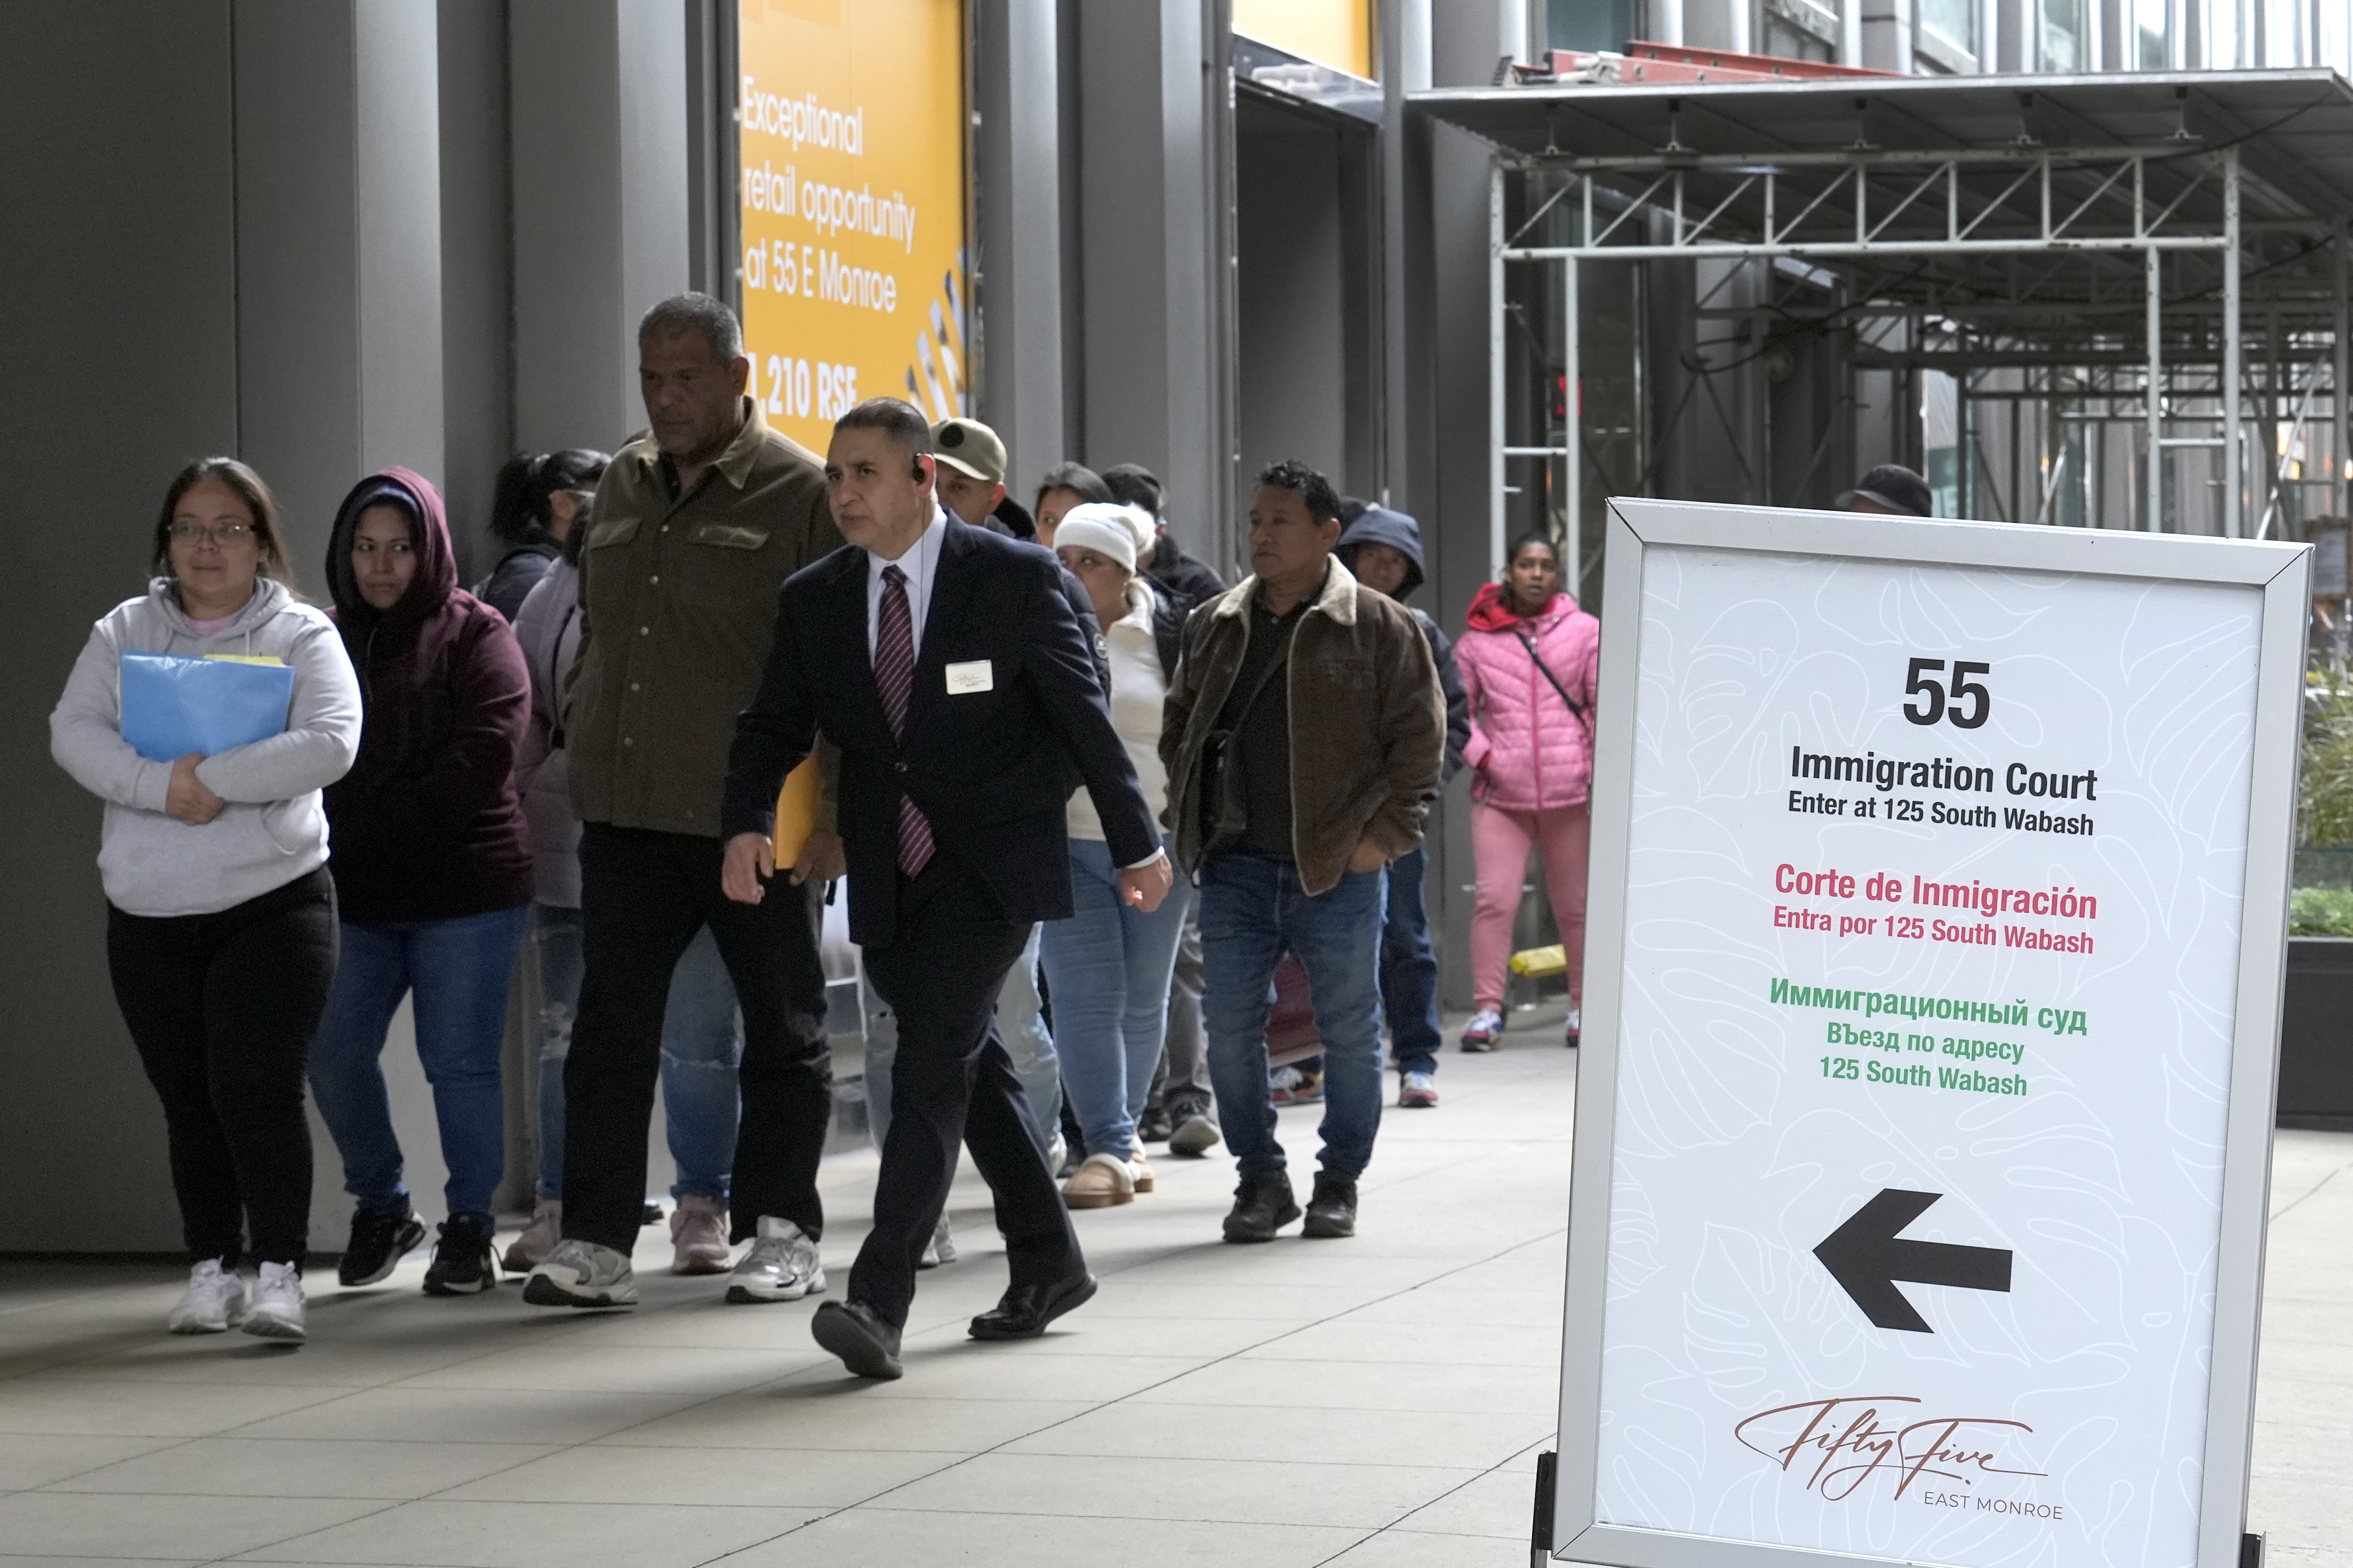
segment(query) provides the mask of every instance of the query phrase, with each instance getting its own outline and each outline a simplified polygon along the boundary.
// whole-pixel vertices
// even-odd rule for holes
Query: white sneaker
[[[826,1279],[817,1247],[794,1222],[765,1214],[759,1218],[757,1236],[751,1248],[733,1270],[726,1300],[732,1303],[789,1301],[826,1290]]]
[[[1581,1022],[1580,1009],[1573,1006],[1567,1011],[1565,1027],[1565,1044],[1572,1048],[1579,1044]]]
[[[1466,1053],[1490,1052],[1497,1050],[1504,1025],[1499,1010],[1489,1008],[1477,1011],[1467,1024],[1460,1040],[1460,1048]]]
[[[634,1307],[639,1300],[628,1256],[599,1244],[570,1239],[560,1241],[552,1253],[531,1271],[524,1287],[523,1300],[533,1305],[586,1308]]]
[[[1069,1147],[1064,1136],[1058,1129],[1051,1137],[1047,1147],[1047,1163],[1050,1173],[1060,1179],[1069,1161]]]
[[[166,1320],[169,1331],[175,1334],[219,1333],[237,1324],[246,1314],[247,1294],[243,1280],[236,1271],[224,1268],[218,1259],[208,1259],[193,1267],[185,1291]]]
[[[944,1211],[932,1237],[923,1249],[917,1266],[919,1269],[932,1269],[957,1260],[949,1215]]]
[[[243,1331],[257,1337],[298,1342],[306,1339],[305,1315],[306,1305],[298,1268],[290,1264],[265,1262],[259,1265],[253,1302],[243,1321]]]

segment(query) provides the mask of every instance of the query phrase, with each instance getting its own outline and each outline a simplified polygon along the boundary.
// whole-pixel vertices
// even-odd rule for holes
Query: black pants
[[[586,824],[581,845],[584,974],[566,1065],[564,1236],[631,1252],[639,1227],[647,1181],[647,1140],[659,1065],[662,1024],[672,972],[698,931],[708,923],[734,985],[743,1016],[742,1108],[730,1196],[734,1240],[752,1236],[762,1215],[785,1217],[816,1238],[824,1221],[815,1177],[832,1114],[830,1051],[824,1029],[825,985],[817,937],[818,884],[796,888],[779,875],[759,905],[735,904],[720,889],[723,847],[718,839]]]
[[[863,953],[870,983],[898,1019],[891,1121],[881,1152],[871,1230],[854,1264],[849,1293],[893,1325],[903,1327],[912,1304],[917,1263],[947,1200],[961,1140],[993,1192],[997,1228],[1005,1235],[1012,1284],[1045,1284],[1065,1278],[1083,1264],[1068,1214],[1031,1130],[1033,1115],[994,1024],[994,1004],[1007,974],[1027,942],[1029,923],[1008,921],[984,889],[941,852],[914,880],[900,884],[896,936]]]
[[[306,1252],[312,1181],[311,1142],[304,1108],[304,1061],[333,979],[339,946],[332,880],[324,868],[221,912],[181,917],[140,917],[109,906],[108,958],[117,1004],[164,1112],[174,1184],[191,1259],[242,1261],[249,1226],[251,1261],[299,1264]]]

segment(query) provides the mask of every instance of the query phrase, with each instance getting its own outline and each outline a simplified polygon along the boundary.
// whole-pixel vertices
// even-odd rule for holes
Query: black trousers
[[[304,1107],[304,1060],[332,983],[339,949],[336,907],[331,875],[324,868],[221,912],[181,917],[143,917],[108,908],[108,958],[117,1004],[164,1112],[173,1179],[190,1258],[300,1264],[307,1248],[312,1174],[311,1142]]]
[[[733,1239],[752,1236],[764,1214],[788,1219],[815,1238],[824,1225],[815,1178],[832,1113],[830,1052],[824,1027],[825,982],[818,947],[818,884],[795,888],[780,875],[757,906],[734,903],[720,889],[723,845],[719,839],[586,824],[581,846],[584,974],[565,1078],[566,1106],[564,1236],[631,1252],[639,1227],[647,1182],[647,1137],[659,1068],[661,1028],[672,972],[699,931],[708,924],[733,983],[743,1016],[742,1107],[730,1196]]]
[[[914,1295],[916,1265],[947,1200],[960,1140],[993,1192],[997,1228],[1006,1236],[1012,1284],[1045,1284],[1065,1278],[1083,1264],[1064,1204],[1032,1132],[1032,1113],[996,1027],[993,1006],[1008,972],[1028,941],[1029,923],[1008,921],[984,889],[942,851],[914,880],[901,882],[894,940],[863,952],[869,981],[896,1016],[899,1040],[892,1072],[892,1120],[881,1152],[872,1228],[853,1266],[849,1294],[893,1325],[903,1327]]]

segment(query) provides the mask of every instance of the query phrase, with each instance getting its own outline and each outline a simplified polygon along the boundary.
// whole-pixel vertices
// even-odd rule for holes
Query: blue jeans
[[[1044,1023],[1036,977],[1040,948],[1040,927],[1033,924],[1024,949],[1002,984],[995,1009],[1001,1042],[1038,1122],[1034,1130],[1042,1154],[1059,1131],[1063,1090],[1053,1036]],[[866,1028],[862,1060],[871,1136],[878,1152],[882,1146],[890,1125],[892,1072],[897,1047],[897,1023],[889,1007],[869,984],[864,987]]]
[[[1055,1031],[1062,1077],[1089,1152],[1124,1157],[1134,1142],[1136,1119],[1145,1109],[1164,1040],[1172,972],[1189,900],[1176,889],[1150,914],[1121,901],[1118,869],[1105,842],[1074,839],[1069,844],[1075,898],[1073,916],[1044,924],[1040,952],[1055,1009]]]
[[[433,1093],[442,1152],[448,1173],[445,1194],[448,1214],[489,1219],[491,1201],[502,1172],[504,1137],[501,1053],[510,982],[528,912],[519,908],[443,921],[375,923],[341,922],[341,957],[323,1017],[311,1046],[307,1068],[316,1102],[344,1163],[345,1186],[364,1214],[400,1213],[409,1205],[380,1060],[393,1018],[404,995],[413,994],[416,1046]]]
[[[1200,921],[1205,968],[1203,1010],[1208,1037],[1210,1070],[1223,1134],[1244,1178],[1283,1173],[1285,1155],[1275,1137],[1277,1117],[1269,1098],[1265,1033],[1273,973],[1285,949],[1297,953],[1308,974],[1316,1025],[1324,1047],[1324,1112],[1320,1129],[1324,1173],[1352,1181],[1369,1164],[1384,1100],[1378,972],[1386,876],[1381,870],[1345,874],[1335,888],[1317,897],[1306,896],[1292,862],[1240,850],[1214,857],[1202,865]]]
[[[708,926],[694,938],[674,971],[663,1023],[660,1077],[667,1139],[678,1177],[671,1196],[702,1195],[727,1204],[739,1121],[742,1034],[734,988]],[[564,1076],[583,972],[582,920],[579,909],[535,903],[532,910],[532,939],[538,959],[542,995],[537,1043],[540,1158],[536,1191],[540,1198],[561,1199],[565,1122]]]
[[[1389,1026],[1392,1058],[1400,1072],[1435,1072],[1441,1037],[1438,996],[1438,968],[1425,912],[1426,847],[1419,847],[1389,863],[1387,874],[1387,905],[1380,945],[1380,979],[1384,1009]]]

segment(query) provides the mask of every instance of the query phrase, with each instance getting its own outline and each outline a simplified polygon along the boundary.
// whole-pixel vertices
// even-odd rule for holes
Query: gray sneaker
[[[790,1301],[826,1290],[826,1279],[816,1244],[792,1221],[765,1214],[759,1218],[756,1238],[744,1258],[734,1266],[725,1300],[732,1303]]]
[[[917,1265],[919,1269],[927,1270],[955,1262],[957,1258],[949,1215],[944,1211],[931,1240],[926,1244]]]
[[[1181,1117],[1170,1136],[1168,1145],[1172,1153],[1187,1158],[1202,1158],[1220,1142],[1221,1134],[1217,1123],[1201,1111],[1194,1110]]]
[[[639,1299],[628,1257],[611,1247],[579,1240],[561,1240],[546,1258],[533,1268],[524,1285],[523,1300],[534,1305],[584,1308],[613,1308],[635,1306]]]

